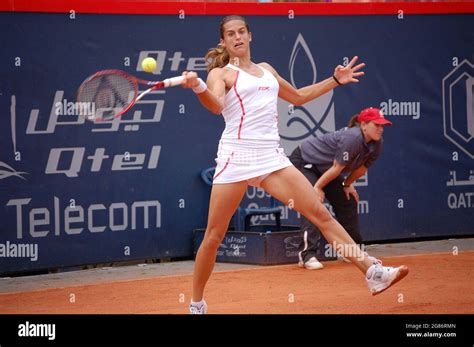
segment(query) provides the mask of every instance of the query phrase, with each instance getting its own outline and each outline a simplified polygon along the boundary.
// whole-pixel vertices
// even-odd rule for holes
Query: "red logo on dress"
[[[265,86],[260,86],[258,90],[261,91],[267,91],[271,88],[269,86],[263,87]]]

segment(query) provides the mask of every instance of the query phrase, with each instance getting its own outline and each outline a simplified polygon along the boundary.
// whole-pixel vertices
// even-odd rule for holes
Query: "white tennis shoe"
[[[376,263],[368,268],[366,275],[366,279],[369,289],[373,295],[379,294],[387,289],[402,279],[407,275],[409,271],[407,267],[403,265],[399,267],[385,267],[378,263]]]
[[[304,262],[304,264],[301,260],[298,264],[299,267],[304,267],[309,270],[314,270],[323,269],[323,264],[318,261],[316,257],[311,257],[308,261]]]
[[[189,306],[190,315],[191,314],[207,314],[207,310],[208,308],[207,304],[204,299],[200,302],[196,303],[192,301],[191,302]]]

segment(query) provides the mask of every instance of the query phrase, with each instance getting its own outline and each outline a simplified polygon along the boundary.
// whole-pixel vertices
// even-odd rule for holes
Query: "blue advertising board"
[[[0,273],[144,258],[191,257],[193,230],[206,225],[210,188],[200,178],[201,170],[214,165],[217,143],[224,126],[222,117],[212,115],[201,106],[192,91],[175,88],[155,92],[140,100],[136,107],[119,119],[97,125],[80,118],[74,103],[78,86],[89,75],[99,70],[111,68],[120,69],[144,79],[158,80],[192,70],[206,78],[205,53],[219,42],[219,16],[195,16],[135,15],[77,14],[0,13],[1,48],[0,53],[0,239]],[[300,108],[279,100],[279,125],[282,145],[288,155],[305,138],[344,127],[352,115],[369,106],[380,107],[395,125],[385,130],[383,155],[356,185],[361,197],[359,205],[363,237],[366,241],[474,234],[474,34],[471,14],[395,16],[379,15],[325,16],[247,16],[253,34],[252,59],[256,62],[267,61],[296,88],[330,77],[337,65],[345,65],[355,54],[367,65],[360,83],[339,87]],[[260,206],[269,202],[263,191],[250,187],[241,206]],[[150,75],[141,70],[141,61],[149,55],[157,60],[158,68]],[[283,224],[298,224],[298,213],[283,206]],[[268,224],[268,216],[258,216],[252,222]]]

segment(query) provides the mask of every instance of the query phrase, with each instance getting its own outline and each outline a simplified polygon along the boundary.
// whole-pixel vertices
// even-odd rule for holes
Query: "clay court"
[[[474,254],[471,240],[445,240],[431,243],[422,242],[374,247],[372,252],[380,257],[386,266],[404,264],[409,267],[410,273],[405,279],[383,293],[374,297],[370,295],[362,275],[352,265],[339,261],[324,262],[325,269],[321,271],[303,270],[296,265],[260,266],[232,264],[218,264],[207,288],[206,297],[211,314],[390,314],[474,314],[473,270]],[[77,314],[130,314],[186,314],[192,286],[192,261],[87,270],[19,278],[5,278],[0,280],[0,312],[10,314]],[[452,252],[440,251],[459,247],[458,255]],[[384,257],[379,253],[388,253],[392,255]],[[432,249],[429,253],[420,253]]]

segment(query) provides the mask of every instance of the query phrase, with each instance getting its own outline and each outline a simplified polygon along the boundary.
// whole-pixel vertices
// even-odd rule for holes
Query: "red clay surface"
[[[305,270],[293,265],[276,266],[213,273],[207,287],[205,297],[209,307],[209,313],[258,313],[275,314],[279,313],[308,314],[348,314],[363,313],[367,314],[394,313],[422,314],[427,313],[474,313],[474,252],[465,252],[455,256],[449,253],[383,258],[384,264],[391,266],[405,264],[411,269],[407,277],[383,293],[375,297],[370,294],[363,275],[352,265],[339,262],[325,262],[325,270],[313,271]],[[172,313],[186,314],[191,293],[192,275],[182,276],[173,276],[53,289],[5,294],[0,295],[0,313],[44,314],[49,313],[125,313],[151,314]]]

